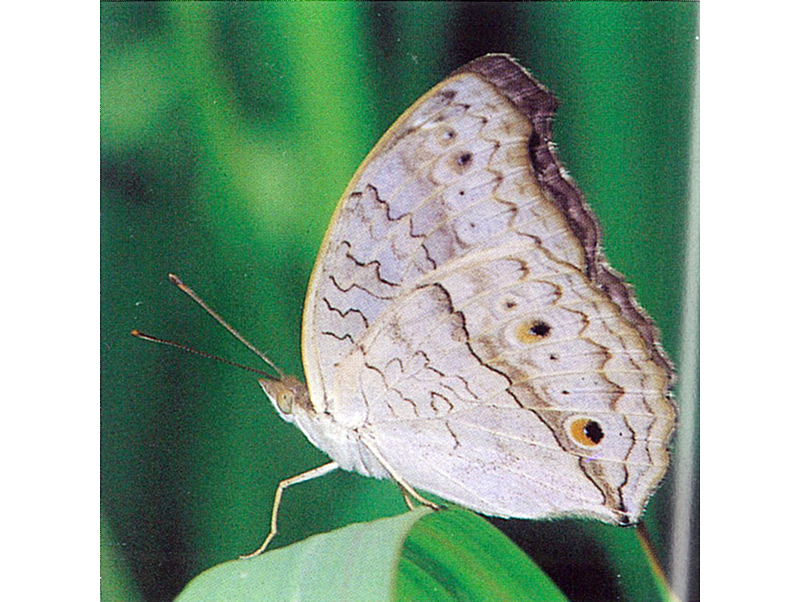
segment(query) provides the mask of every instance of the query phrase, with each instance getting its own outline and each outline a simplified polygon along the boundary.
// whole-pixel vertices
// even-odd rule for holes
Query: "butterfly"
[[[339,202],[321,246],[309,284],[303,316],[302,348],[305,383],[273,366],[279,375],[258,381],[282,419],[296,425],[314,445],[330,456],[332,462],[281,482],[274,500],[270,534],[253,556],[263,551],[277,532],[277,511],[284,488],[339,468],[397,482],[406,497],[434,507],[419,491],[427,492],[486,515],[532,519],[582,515],[618,525],[634,524],[667,470],[676,411],[669,391],[674,369],[659,343],[657,330],[621,276],[605,261],[596,217],[557,158],[550,131],[557,98],[508,55],[489,54],[464,65],[416,101],[383,136],[358,169]]]

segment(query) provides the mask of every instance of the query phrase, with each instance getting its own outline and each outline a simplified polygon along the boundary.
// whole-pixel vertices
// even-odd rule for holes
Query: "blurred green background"
[[[675,362],[697,341],[684,318],[697,310],[684,304],[690,207],[690,170],[698,45],[697,4],[691,3],[267,3],[102,3],[101,8],[101,312],[102,378],[101,453],[104,584],[106,598],[169,600],[199,571],[255,548],[266,533],[273,494],[278,481],[327,461],[293,426],[282,423],[249,373],[134,339],[128,333],[135,328],[259,367],[259,362],[166,280],[173,271],[286,371],[301,374],[299,343],[303,297],[315,254],[335,204],[362,158],[396,117],[420,95],[460,65],[487,52],[508,52],[517,58],[562,101],[553,133],[562,158],[599,216],[609,261],[634,285],[640,301],[662,329],[664,346]],[[616,575],[624,569],[633,531],[582,521],[493,521],[523,547],[573,600],[631,598]],[[352,522],[400,513],[406,508],[395,486],[340,471],[290,490],[284,498],[276,547]],[[673,471],[649,505],[646,520],[662,562],[673,570],[674,529],[692,534],[691,544],[678,561],[688,567],[688,601],[699,597],[698,474],[693,495],[680,497]],[[683,461],[696,468],[698,426],[683,412]],[[678,365],[680,378],[694,384],[697,365]]]

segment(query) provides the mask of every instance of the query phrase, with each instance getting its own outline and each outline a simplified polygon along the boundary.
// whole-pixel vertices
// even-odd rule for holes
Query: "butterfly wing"
[[[556,105],[554,97],[507,56],[490,54],[467,65],[422,97],[391,128],[357,171],[331,222],[310,283],[304,316],[303,341],[304,365],[313,409],[352,431],[410,484],[487,514],[533,518],[569,514],[591,515],[617,524],[635,521],[666,469],[675,412],[668,393],[672,369],[657,342],[656,331],[620,277],[607,266],[599,249],[597,221],[558,162],[550,138],[550,124]]]

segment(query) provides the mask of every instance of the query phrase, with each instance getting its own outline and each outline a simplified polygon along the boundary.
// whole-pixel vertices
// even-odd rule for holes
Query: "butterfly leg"
[[[405,502],[409,510],[413,510],[415,507],[413,502],[409,494],[401,487],[400,488],[401,494],[402,494]]]
[[[336,462],[331,462],[324,465],[284,480],[279,483],[274,498],[271,517],[270,530],[267,536],[261,545],[252,553],[240,556],[240,560],[254,557],[260,555],[268,546],[277,533],[277,521],[278,511],[283,492],[284,490],[292,485],[304,482],[327,474],[340,467]]]
[[[395,479],[400,489],[406,504],[409,510],[413,510],[415,507],[413,500],[417,500],[421,504],[426,506],[434,510],[438,510],[442,507],[427,499],[418,493],[414,488],[404,481],[402,481]]]
[[[442,508],[433,502],[425,498],[416,491],[408,482],[395,472],[382,455],[367,438],[362,437],[361,441],[367,449],[371,452],[390,475],[400,488],[407,506],[413,510],[414,506],[411,500],[412,498],[421,504],[426,506],[434,510],[438,510]]]

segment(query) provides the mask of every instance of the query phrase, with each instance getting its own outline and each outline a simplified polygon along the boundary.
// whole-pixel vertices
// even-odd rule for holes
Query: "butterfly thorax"
[[[388,474],[378,461],[360,442],[357,430],[337,422],[329,412],[318,412],[310,400],[307,386],[294,376],[284,376],[279,380],[259,379],[259,383],[273,405],[284,420],[298,426],[314,445],[327,454],[343,469],[355,471],[365,475],[384,479]]]

